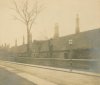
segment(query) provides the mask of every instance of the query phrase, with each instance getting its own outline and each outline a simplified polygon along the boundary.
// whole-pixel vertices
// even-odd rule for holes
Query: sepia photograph
[[[0,0],[0,85],[99,85],[100,83],[100,0]]]

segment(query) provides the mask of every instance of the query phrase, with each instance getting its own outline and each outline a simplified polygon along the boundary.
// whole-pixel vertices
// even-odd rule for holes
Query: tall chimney
[[[23,35],[23,45],[25,45],[25,37]]]
[[[80,26],[80,21],[79,14],[77,14],[76,17],[76,26],[75,33],[78,34],[80,33],[80,28],[79,24]]]
[[[54,29],[54,39],[60,38],[59,37],[59,28],[58,23],[56,23]]]
[[[15,47],[17,47],[17,38],[15,41]]]

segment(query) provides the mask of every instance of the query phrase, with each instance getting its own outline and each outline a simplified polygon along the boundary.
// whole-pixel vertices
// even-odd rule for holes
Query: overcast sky
[[[55,23],[59,23],[59,28],[60,36],[64,36],[70,34],[75,33],[75,22],[76,14],[79,13],[80,19],[80,29],[81,31],[85,31],[95,29],[100,28],[100,0],[39,0],[40,3],[44,5],[45,9],[41,12],[32,28],[32,30],[33,40],[40,39],[46,39],[47,36],[49,38],[53,36],[54,32],[54,27]],[[12,7],[12,1],[10,0],[0,0],[0,46],[3,43],[11,43],[9,44],[14,45],[15,38],[16,39],[18,39],[18,44],[21,44],[22,42],[23,34],[26,38],[26,30],[24,24],[20,22],[13,19],[12,15],[14,15],[10,8]]]

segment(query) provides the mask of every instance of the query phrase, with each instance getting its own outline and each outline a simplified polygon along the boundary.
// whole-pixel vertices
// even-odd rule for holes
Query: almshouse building
[[[74,34],[70,35],[52,39],[47,40],[43,40],[39,41],[37,40],[33,41],[32,46],[32,56],[30,57],[37,58],[65,58],[65,59],[69,58],[70,49],[71,49],[73,58],[75,59],[79,58],[78,59],[82,58],[80,59],[84,59],[95,58],[99,56],[100,44],[100,37],[99,39],[100,33],[100,29],[97,29],[88,31],[84,32],[81,32],[77,34]],[[20,54],[24,54],[26,51],[26,45],[23,45],[15,47],[11,48],[14,49],[11,51],[14,51]],[[71,44],[72,42],[71,46],[69,42],[71,41],[70,40],[72,41]]]

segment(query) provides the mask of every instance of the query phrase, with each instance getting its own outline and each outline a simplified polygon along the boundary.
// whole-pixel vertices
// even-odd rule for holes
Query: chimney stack
[[[75,33],[78,34],[80,33],[80,28],[79,24],[80,26],[80,21],[79,14],[77,14],[76,17],[76,26]]]
[[[59,37],[59,27],[58,23],[56,23],[54,29],[54,39],[60,38]]]

